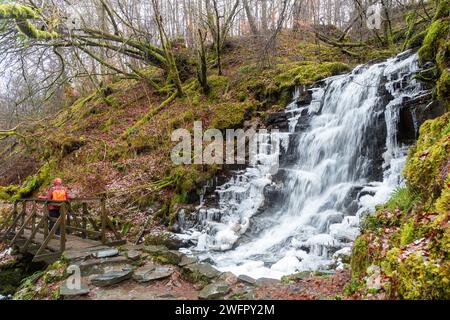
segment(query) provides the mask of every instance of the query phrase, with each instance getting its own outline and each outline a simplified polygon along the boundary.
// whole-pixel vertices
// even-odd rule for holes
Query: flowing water
[[[350,253],[352,243],[358,234],[361,218],[368,212],[373,211],[376,205],[385,202],[394,189],[402,184],[401,174],[406,160],[407,147],[397,141],[397,130],[399,118],[399,106],[405,97],[412,98],[425,94],[421,87],[413,78],[418,69],[417,55],[407,52],[381,63],[359,66],[349,74],[328,78],[312,90],[312,101],[305,104],[299,103],[300,87],[296,90],[293,101],[287,108],[289,132],[265,135],[258,156],[258,164],[234,174],[230,181],[217,189],[218,205],[214,208],[204,206],[199,209],[197,224],[184,233],[195,245],[189,251],[210,261],[219,269],[258,278],[262,277],[279,278],[285,275],[308,270],[328,270],[340,267],[339,256]],[[281,140],[281,152],[273,152],[270,147],[272,140]],[[281,166],[277,172],[273,173],[273,165],[279,158]]]

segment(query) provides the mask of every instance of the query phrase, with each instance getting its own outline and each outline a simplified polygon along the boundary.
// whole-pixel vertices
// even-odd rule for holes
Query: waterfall
[[[425,93],[413,77],[418,70],[417,54],[406,52],[382,63],[358,66],[351,73],[326,79],[310,90],[311,98],[306,104],[299,101],[300,87],[296,91],[292,102],[286,109],[289,132],[269,134],[267,140],[278,138],[282,141],[280,152],[273,155],[260,151],[258,164],[236,173],[228,182],[217,189],[218,205],[214,208],[203,207],[199,209],[197,226],[185,231],[185,236],[197,244],[189,250],[201,258],[211,260],[218,269],[257,278],[264,277],[278,278],[285,275],[308,270],[326,270],[338,267],[333,257],[351,250],[351,246],[359,231],[359,225],[363,216],[388,199],[393,190],[403,183],[401,174],[406,161],[407,146],[398,142],[396,137],[399,118],[399,106],[405,97],[412,98]],[[271,172],[272,156],[280,157],[281,167],[275,175]]]

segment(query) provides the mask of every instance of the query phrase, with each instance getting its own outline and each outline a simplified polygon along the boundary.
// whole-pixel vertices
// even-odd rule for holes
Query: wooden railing
[[[106,209],[106,200],[103,198],[96,198],[92,199],[72,199],[69,201],[54,201],[35,199],[18,200],[14,202],[12,210],[0,227],[0,240],[5,241],[10,240],[10,244],[15,245],[21,240],[20,251],[25,252],[29,252],[32,245],[37,246],[37,250],[34,254],[34,261],[44,260],[49,257],[61,255],[66,249],[66,245],[69,235],[85,239],[95,240],[104,245],[119,245],[125,242],[122,238],[120,233],[116,231]],[[49,216],[49,205],[60,206],[60,214],[58,218],[53,218]],[[54,223],[53,227],[49,230],[49,221]],[[97,205],[95,210],[93,205]],[[54,243],[58,243],[57,247]]]

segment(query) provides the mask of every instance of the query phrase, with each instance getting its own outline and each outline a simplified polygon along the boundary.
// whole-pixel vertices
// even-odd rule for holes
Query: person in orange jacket
[[[55,178],[51,187],[47,191],[46,196],[40,197],[41,199],[57,201],[66,201],[70,199],[69,194],[69,189],[62,184],[62,178]],[[56,203],[52,203],[48,205],[49,213],[49,230],[51,230],[55,224],[56,220],[60,217],[61,204]],[[58,228],[55,235],[60,235],[60,229]]]

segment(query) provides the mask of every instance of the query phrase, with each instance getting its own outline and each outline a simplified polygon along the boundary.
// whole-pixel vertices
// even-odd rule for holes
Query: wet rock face
[[[266,122],[269,126],[286,127],[288,118],[288,114],[285,112],[274,112],[276,113],[272,113],[268,114],[266,121]]]
[[[436,118],[446,113],[446,108],[441,102],[435,101],[431,102],[431,93],[414,99],[405,99],[400,108],[400,115],[399,113],[400,120],[398,124],[397,138],[399,143],[410,144],[414,143],[417,139],[419,135],[419,127],[427,120]]]

